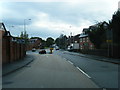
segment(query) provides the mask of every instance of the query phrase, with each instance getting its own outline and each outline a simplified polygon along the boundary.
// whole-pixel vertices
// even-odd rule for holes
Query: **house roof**
[[[0,22],[0,30],[4,30],[5,31],[4,36],[11,36],[10,32],[6,30],[4,23]]]
[[[81,33],[83,34],[80,34],[79,38],[80,36],[80,38],[87,37],[89,35],[87,34]]]
[[[4,30],[7,31],[5,27],[4,23],[0,22],[0,30]]]

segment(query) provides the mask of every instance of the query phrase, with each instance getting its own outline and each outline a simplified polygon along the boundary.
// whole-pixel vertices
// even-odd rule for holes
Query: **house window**
[[[82,42],[82,38],[80,38],[80,42]]]
[[[90,45],[91,49],[93,46],[94,45]]]
[[[83,38],[83,42],[85,42],[85,38]]]
[[[87,36],[86,40],[87,38],[87,42],[89,42],[89,38]]]
[[[93,45],[90,45],[90,49],[93,49]]]

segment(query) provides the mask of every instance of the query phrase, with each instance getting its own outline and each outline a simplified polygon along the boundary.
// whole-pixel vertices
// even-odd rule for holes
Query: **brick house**
[[[36,49],[40,48],[41,44],[41,40],[39,39],[29,39],[29,43],[31,46],[31,48],[36,48]]]
[[[94,45],[90,40],[88,34],[87,34],[84,32],[88,29],[86,27],[84,30],[83,28],[83,32],[80,34],[79,39],[80,37],[79,41],[80,39],[80,49],[83,50],[91,50],[95,49]]]
[[[67,45],[70,45],[72,43],[76,43],[74,42],[79,43],[79,38],[80,34],[78,34],[74,36],[69,37],[71,36],[68,37],[67,41]]]

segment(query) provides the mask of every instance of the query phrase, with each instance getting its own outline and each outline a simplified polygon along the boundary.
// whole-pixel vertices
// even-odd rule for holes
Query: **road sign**
[[[112,43],[112,40],[106,40],[107,43]]]

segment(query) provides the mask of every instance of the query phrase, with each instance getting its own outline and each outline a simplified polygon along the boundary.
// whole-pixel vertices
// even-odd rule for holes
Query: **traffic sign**
[[[107,43],[112,43],[112,40],[106,40]]]

